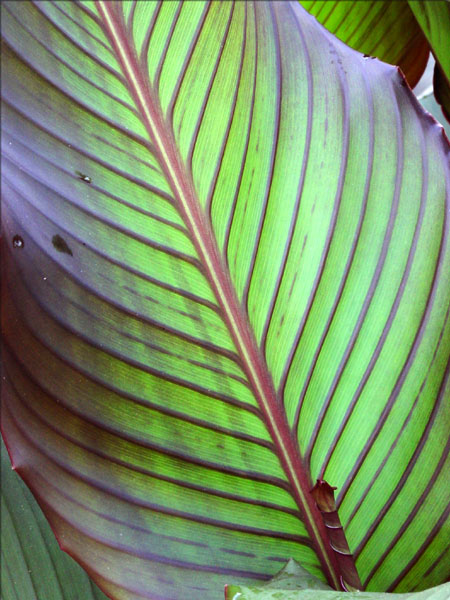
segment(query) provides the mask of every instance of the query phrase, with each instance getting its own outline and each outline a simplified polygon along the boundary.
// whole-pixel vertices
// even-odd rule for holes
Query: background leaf
[[[394,65],[399,65],[412,88],[416,85],[425,69],[429,53],[429,46],[425,37],[413,14],[404,1],[378,0],[374,2],[362,2],[358,0],[300,0],[300,4],[313,15],[332,33],[354,49]]]
[[[434,116],[435,119],[441,123],[443,127],[448,138],[450,138],[450,124],[445,118],[442,112],[442,108],[437,102],[435,96],[433,92],[419,98],[419,100],[423,107]]]
[[[409,5],[422,29],[427,38],[436,60],[434,82],[434,89],[436,98],[441,105],[446,118],[450,121],[450,53],[448,49],[448,42],[450,31],[450,3],[444,0],[440,0],[433,2],[426,2],[419,0],[409,0]]]
[[[326,591],[326,586],[310,575],[299,565],[291,560],[271,581],[259,588],[248,588],[232,585],[226,586],[225,595],[225,600],[379,600],[446,600],[450,593],[450,584],[441,585],[427,591],[404,594],[393,594],[357,592],[344,593],[330,590]]]
[[[213,599],[225,583],[266,580],[291,556],[317,576],[337,579],[332,555],[308,489],[319,475],[338,488],[337,506],[364,585],[378,590],[429,587],[447,576],[448,505],[447,501],[449,357],[448,144],[440,128],[420,107],[396,69],[349,50],[294,3],[3,3],[3,177],[5,379],[2,425],[14,465],[36,495],[61,544],[85,566],[104,591],[115,599],[176,598],[199,594]]]
[[[2,550],[1,571],[1,596],[3,600],[106,600],[106,596],[91,582],[82,568],[71,558],[61,551],[47,521],[32,495],[25,485],[11,468],[5,447],[2,441],[1,446],[1,479],[2,497],[1,520],[1,546]]]

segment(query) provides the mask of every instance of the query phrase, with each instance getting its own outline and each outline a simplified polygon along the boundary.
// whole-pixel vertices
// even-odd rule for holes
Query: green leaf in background
[[[354,49],[394,65],[400,66],[411,87],[415,86],[419,80],[426,66],[429,54],[429,46],[425,37],[413,14],[405,2],[388,0],[367,1],[355,0],[300,0],[300,4],[334,35]]]
[[[3,442],[1,442],[1,501],[1,600],[106,600],[106,596],[93,584],[80,566],[75,563],[73,559],[61,551],[51,529],[35,499],[16,473],[12,471]]]
[[[4,369],[2,428],[14,466],[37,497],[62,547],[87,568],[100,588],[115,600],[218,598],[225,584],[267,581],[291,556],[314,575],[340,588],[342,574],[310,490],[318,477],[337,487],[337,510],[363,585],[371,590],[409,591],[438,585],[448,576],[449,360],[450,335],[449,146],[440,126],[422,109],[397,69],[351,50],[324,29],[295,2],[14,2],[2,2],[2,135]]]
[[[441,123],[448,138],[450,139],[450,123],[444,117],[442,111],[442,107],[437,103],[436,98],[433,92],[431,92],[425,96],[419,97],[419,101],[426,110],[432,114],[435,119]]]
[[[247,587],[231,585],[226,586],[225,593],[225,600],[447,600],[450,596],[450,583],[420,592],[401,594],[370,593],[362,592],[343,593],[331,590],[320,581],[309,574],[295,561],[291,560],[286,565],[271,581],[260,587]]]
[[[426,2],[422,0],[408,0],[409,5],[428,40],[431,48],[436,60],[434,80],[434,90],[437,100],[441,105],[446,118],[450,121],[450,17],[450,3],[446,0],[438,0],[431,2]]]

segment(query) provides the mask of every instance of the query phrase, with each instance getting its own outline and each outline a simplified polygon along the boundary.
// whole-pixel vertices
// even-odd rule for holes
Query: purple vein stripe
[[[66,13],[60,3],[54,3],[54,8],[56,9],[75,25],[75,26],[83,31],[85,35],[89,36],[93,40],[98,44],[102,46],[109,54],[113,55],[110,48],[104,41],[97,37],[86,27],[81,23],[74,19],[70,14]],[[42,4],[38,9],[42,10]]]
[[[58,398],[41,383],[31,371],[26,366],[25,362],[16,356],[17,363],[20,364],[21,370],[27,374],[27,378],[48,397],[53,398],[55,402],[70,413],[82,419],[86,422],[98,427],[107,432],[111,433],[117,437],[145,447],[163,451],[161,446],[149,443],[145,437],[141,437],[137,434],[133,435],[125,433],[121,427],[114,427],[97,418],[92,417],[85,413],[76,406],[72,406],[72,404]],[[273,451],[273,446],[271,442],[248,434],[240,431],[220,426],[201,419],[180,411],[173,410],[150,403],[142,403],[145,407],[168,416],[179,419],[183,422],[189,422],[199,427],[225,435],[231,435],[235,438],[240,440],[258,445]],[[273,479],[272,483],[279,485],[281,483],[283,488],[287,487],[283,480]],[[5,350],[13,351],[8,342],[5,342]],[[121,399],[134,401],[133,400],[122,394]],[[36,418],[43,419],[40,415],[36,414]],[[50,422],[48,427],[52,428]]]
[[[293,495],[301,511],[326,575],[336,589],[340,589],[339,572],[334,554],[329,544],[327,534],[318,510],[309,492],[311,485],[308,474],[300,458],[283,414],[264,360],[257,347],[246,316],[237,300],[222,258],[217,247],[209,221],[201,210],[192,181],[192,176],[181,159],[170,123],[163,114],[155,91],[150,84],[146,73],[142,73],[134,48],[130,45],[125,25],[114,4],[98,1],[97,8],[103,23],[104,30],[116,52],[142,120],[155,149],[156,155],[178,202],[179,211],[192,235],[192,239],[216,297],[222,309],[223,317],[231,333],[264,418],[267,427],[272,436],[281,463],[291,484]]]
[[[350,121],[349,116],[349,96],[348,83],[341,67],[336,71],[340,80],[342,103],[342,127],[343,135],[341,155],[341,161],[339,177],[339,182],[335,197],[333,209],[327,234],[326,240],[320,261],[320,265],[314,282],[303,318],[297,334],[294,346],[295,348],[299,342],[308,318],[324,272],[334,233],[341,202],[348,161],[349,147],[349,125]],[[300,395],[294,419],[293,429],[297,431],[299,423],[301,410],[303,402],[312,374],[312,369],[307,377]],[[306,452],[305,459],[309,465],[311,448],[310,446]]]
[[[425,573],[424,576],[427,577],[444,561],[446,566],[447,574],[445,577],[445,580],[448,581],[450,580],[450,546],[448,546],[436,559],[431,565]]]
[[[396,114],[398,159],[395,186],[389,219],[386,229],[384,241],[371,283],[355,326],[336,373],[321,410],[319,424],[324,419],[349,358],[353,350],[374,296],[386,259],[393,232],[395,221],[397,216],[403,169],[403,150],[401,142],[401,122],[400,115],[397,109]],[[326,472],[328,464],[340,438],[351,416],[353,410],[375,363],[373,356],[372,361],[359,384],[346,412],[345,416],[325,457],[322,468],[322,472]],[[345,493],[345,489],[340,489],[336,501],[338,508]]]
[[[240,170],[236,185],[235,192],[230,207],[230,211],[227,222],[224,243],[224,252],[227,268],[229,268],[229,253],[228,251],[231,231],[239,195],[240,194],[245,167],[249,147],[252,124],[255,105],[256,93],[257,67],[258,45],[258,38],[257,29],[255,25],[253,32],[255,40],[255,52],[253,68],[254,76],[253,74],[251,100],[249,104],[249,112],[247,129],[245,133],[245,146],[243,151]],[[211,217],[211,203],[209,199],[209,214]],[[248,6],[246,3],[246,20],[248,17]],[[246,40],[246,35],[244,39]]]
[[[196,483],[167,476],[152,471],[147,468],[132,464],[85,443],[81,443],[79,440],[54,426],[40,411],[29,405],[26,397],[20,394],[12,383],[11,388],[19,400],[34,417],[45,426],[72,444],[101,458],[136,472],[156,479],[215,496],[283,512],[299,518],[299,512],[284,506],[247,497],[236,493],[231,493],[207,487],[200,482]],[[63,409],[70,415],[81,418],[85,422],[98,427],[102,430],[131,443],[136,444],[162,454],[170,455],[163,449],[151,444],[146,440],[141,440],[136,436],[132,436],[80,413],[64,402]],[[18,370],[9,364],[4,368],[7,373],[14,376],[10,381],[15,381],[19,377],[26,376],[38,390],[37,394],[44,394],[50,399],[56,398],[31,376],[22,364],[18,364]],[[209,468],[234,475],[286,489],[284,481],[266,477],[263,481],[259,475],[248,472],[242,473],[232,472],[222,468],[214,469],[213,465],[209,466],[204,463],[198,466]],[[176,458],[195,464],[199,463],[191,457],[178,455]],[[7,360],[10,360],[8,348]],[[194,540],[190,543],[195,544]]]
[[[74,45],[84,55],[88,56],[91,60],[110,73],[124,84],[125,82],[121,74],[114,70],[111,66],[100,59],[91,49],[88,45],[82,45],[65,31],[58,23],[52,20],[44,10],[46,7],[40,2],[33,1],[34,9],[39,12],[42,18],[51,23],[52,27],[62,35],[69,43]],[[60,8],[56,2],[53,6],[64,14],[66,14]],[[103,45],[102,41],[96,40],[99,44]],[[109,48],[107,52],[111,52]],[[90,33],[87,34],[92,37]],[[47,51],[48,47],[46,47]]]
[[[447,311],[442,329],[426,374],[416,397],[407,416],[404,421],[399,432],[393,441],[389,449],[367,486],[366,489],[352,511],[347,521],[347,526],[350,524],[360,508],[375,482],[380,475],[389,458],[392,454],[396,446],[406,429],[408,424],[413,416],[429,377],[432,368],[435,362],[438,351],[441,345],[450,315],[450,306]],[[390,505],[393,501],[393,497],[388,503]]]
[[[11,412],[10,407],[6,407],[4,415],[9,427],[14,428],[17,435],[21,436],[27,445],[32,447],[32,451],[35,456],[39,456],[41,461],[46,461],[52,463],[52,471],[56,468],[61,470],[67,477],[76,479],[111,497],[114,501],[123,502],[158,513],[183,519],[201,524],[214,526],[222,529],[254,535],[260,537],[267,537],[300,543],[306,546],[311,542],[303,536],[251,526],[245,524],[222,520],[200,513],[195,513],[172,508],[142,499],[129,492],[125,485],[119,486],[117,481],[111,484],[79,471],[70,464],[66,464],[62,456],[58,456],[55,452],[51,453],[49,446],[42,443],[42,438],[35,439],[30,428],[26,427],[26,414],[17,409],[17,403],[13,410],[18,412],[17,416]],[[38,489],[45,489],[51,485],[50,481]],[[63,493],[64,487],[60,489],[55,487],[59,493]],[[35,473],[32,477],[43,477]],[[132,551],[138,553],[136,549]]]
[[[183,83],[194,50],[203,28],[205,21],[210,10],[211,4],[207,2],[208,3],[204,3],[204,10],[201,18],[198,23],[194,36],[193,36],[188,50],[180,71],[167,111],[168,117],[167,121],[169,121],[173,127],[173,117],[175,105],[177,101],[180,89]],[[159,90],[159,79],[157,79],[154,85],[155,91]],[[158,78],[163,67],[163,63],[159,65]],[[165,60],[168,47],[164,51],[163,55]]]
[[[181,288],[176,288],[169,284],[162,282],[131,267],[127,263],[111,258],[109,255],[102,252],[92,245],[92,247],[85,243],[80,238],[76,237],[71,233],[66,232],[68,237],[74,240],[81,245],[83,244],[93,253],[101,257],[106,261],[143,280],[150,283],[155,284],[163,289],[167,290],[181,296],[198,303],[209,308],[215,312],[219,310],[217,306],[208,300],[192,294]],[[34,239],[32,233],[27,230],[30,240]],[[49,251],[45,253],[51,256]],[[58,229],[62,232],[62,227]],[[14,210],[12,205],[10,209]]]
[[[388,592],[393,592],[401,581],[408,573],[420,559],[433,540],[436,536],[441,530],[444,524],[447,522],[450,515],[450,503],[438,521],[435,525],[430,533],[414,557],[402,571],[394,581],[389,587]]]
[[[210,78],[207,91],[204,97],[190,145],[186,162],[189,169],[192,173],[192,165],[193,157],[205,111],[213,86],[222,57],[227,38],[228,38],[234,11],[234,5],[233,7],[233,11],[230,12],[226,28],[221,41],[221,49],[218,54],[216,60],[213,71]]]
[[[387,419],[419,350],[433,308],[438,287],[441,281],[442,270],[444,265],[443,258],[447,249],[448,239],[448,218],[445,214],[442,226],[441,241],[426,306],[418,328],[411,348],[384,409],[377,424],[342,488],[339,497],[339,504],[342,502],[350,487],[353,478],[361,467],[364,460]],[[366,371],[360,383],[345,420],[344,427],[350,415],[357,397],[361,392],[368,378],[391,326],[404,290],[414,256],[422,224],[426,203],[426,187],[428,183],[428,165],[426,160],[425,143],[423,137],[421,137],[424,177],[420,209],[406,267],[390,314],[377,347]],[[342,432],[342,428],[338,435]]]
[[[262,345],[264,349],[266,348],[267,336],[275,305],[280,290],[283,274],[285,270],[292,244],[296,223],[300,208],[300,203],[303,190],[306,171],[310,151],[313,114],[313,98],[314,92],[311,60],[301,27],[297,24],[297,28],[302,46],[303,53],[305,58],[307,77],[308,99],[307,126],[305,134],[305,144],[297,194],[295,205],[293,209],[289,231],[280,267],[274,292],[269,307],[267,319],[263,329],[262,340]],[[281,394],[283,397],[283,386],[281,386]],[[287,365],[290,362],[288,358]]]
[[[213,565],[204,565],[191,563],[167,557],[146,551],[139,551],[135,548],[124,545],[122,546],[114,544],[114,546],[107,540],[102,538],[98,535],[94,536],[92,531],[86,527],[80,527],[79,524],[72,525],[69,519],[64,516],[44,499],[40,497],[40,502],[44,504],[46,508],[68,523],[75,529],[83,532],[86,537],[108,547],[120,549],[122,551],[140,558],[147,558],[161,564],[167,564],[195,570],[212,572],[239,577],[247,577],[261,579],[269,579],[270,575],[228,568],[220,567]],[[44,489],[47,485],[68,502],[74,504],[83,510],[91,512],[100,518],[109,520],[120,523],[120,521],[112,519],[108,516],[93,510],[81,502],[77,501],[63,490],[56,488],[53,483],[44,478],[40,473],[34,476],[41,481],[40,486]],[[192,542],[171,536],[164,536],[145,529],[134,526],[130,528],[137,530],[181,544],[191,544]],[[206,544],[196,543],[195,545],[199,547],[207,547]],[[122,522],[125,526],[130,527],[127,522]]]
[[[124,440],[151,450],[163,455],[179,460],[185,461],[201,467],[248,480],[271,485],[289,491],[287,484],[281,479],[261,473],[253,472],[219,464],[194,456],[168,449],[135,436],[128,435],[104,424],[104,422],[98,423],[92,419],[87,419],[85,415],[82,415],[83,420],[97,425],[103,430],[110,433]],[[149,475],[161,480],[177,483],[177,481],[150,472],[114,458],[108,454],[103,454],[99,451],[93,451],[91,447],[85,448],[98,456],[114,463],[119,464],[138,472]],[[268,503],[252,502],[236,494],[223,494],[214,490],[210,490],[213,495],[231,498],[240,501],[266,506],[298,516],[297,511],[285,510],[279,506]],[[58,430],[43,419],[39,412],[27,406],[28,410],[34,414],[37,420],[46,423],[46,427],[51,429],[60,436],[77,445],[81,448],[86,447],[78,441],[74,440],[64,433]],[[15,393],[17,399],[24,403],[26,399],[22,398],[11,383],[11,388]],[[191,485],[192,489],[199,489],[206,491],[204,486]],[[50,396],[47,391],[43,389],[44,394]],[[37,386],[41,387],[39,383],[33,382]],[[184,486],[187,484],[178,482]]]
[[[208,214],[211,221],[212,219],[211,208],[212,204],[212,200],[216,186],[219,173],[221,168],[224,155],[233,122],[236,112],[235,110],[239,93],[241,90],[241,83],[244,61],[246,54],[247,40],[247,36],[244,34],[240,60],[239,73],[236,86],[225,135],[222,144],[221,150],[217,162],[214,175],[211,182],[207,196],[206,207],[206,211]],[[245,4],[244,23],[243,28],[246,33],[247,30],[248,7]],[[247,133],[247,143],[248,139],[249,127]],[[243,164],[241,170],[241,177],[243,170]],[[252,95],[254,98],[254,91]]]
[[[314,369],[337,309],[345,287],[355,256],[366,212],[371,179],[373,167],[374,143],[374,119],[373,100],[369,84],[367,80],[367,74],[363,71],[363,76],[366,89],[366,94],[369,100],[368,107],[370,118],[370,142],[366,173],[366,177],[363,196],[357,225],[349,254],[335,299],[317,348],[309,371],[307,377],[306,383],[300,397],[300,407],[306,393],[308,383],[311,379]],[[311,453],[320,431],[326,412],[327,403],[319,416],[310,442],[306,454],[308,462],[310,461]]]
[[[21,62],[27,66],[30,71],[34,71],[39,77],[44,80],[46,84],[54,88],[57,94],[69,98],[71,103],[78,105],[84,111],[92,115],[97,119],[104,121],[108,126],[115,129],[124,135],[128,136],[139,143],[142,143],[142,139],[131,131],[124,128],[122,124],[107,117],[99,111],[96,110],[81,99],[71,96],[68,91],[57,87],[51,79],[47,79],[45,75],[35,70],[33,64],[22,54],[15,48],[14,50],[8,46],[6,39],[5,42],[5,49],[2,51],[5,56],[5,50],[19,58]],[[8,88],[5,86],[2,90],[2,94],[8,95]],[[28,88],[27,91],[30,93]]]
[[[15,15],[11,14],[11,16],[17,23],[17,28],[23,28],[31,38],[35,40],[37,44],[43,48],[47,53],[51,55],[53,60],[60,63],[75,75],[94,88],[101,94],[104,94],[109,97],[114,101],[122,105],[129,110],[133,111],[133,108],[123,100],[113,95],[103,86],[103,87],[95,83],[89,79],[82,73],[78,71],[68,62],[62,58],[59,54],[55,53],[51,45],[47,45],[33,33],[33,31],[28,28],[16,19]],[[39,70],[38,61],[33,65],[34,70]],[[111,73],[115,76],[117,74]],[[119,80],[123,83],[125,81]]]
[[[433,427],[434,422],[445,401],[446,385],[448,381],[450,371],[447,367],[447,371],[442,383],[438,399],[429,417],[427,425],[415,450],[391,497],[396,499],[408,479],[426,445]],[[393,545],[402,534],[412,520],[415,514],[421,506],[435,483],[441,471],[450,450],[450,439],[444,448],[438,464],[429,482],[417,502],[416,505],[400,528],[395,540],[392,544]],[[392,505],[393,500],[385,505],[369,528],[366,534],[355,551],[355,556],[359,555]],[[390,546],[385,552],[379,562],[381,564],[390,549]],[[372,573],[369,578],[374,574]]]
[[[270,167],[267,174],[266,187],[264,194],[264,198],[253,251],[246,282],[243,293],[243,301],[248,311],[249,292],[262,234],[267,211],[271,188],[272,184],[276,158],[279,144],[280,121],[281,115],[281,107],[282,85],[283,83],[281,65],[279,32],[277,22],[272,5],[260,7],[256,2],[255,7],[255,22],[258,23],[258,15],[263,10],[267,11],[267,6],[270,6],[273,33],[273,37],[275,41],[276,57],[277,91],[275,113],[274,117],[275,123],[273,138],[271,145],[271,150]]]
[[[432,478],[428,484],[405,521],[394,538],[386,548],[382,555],[368,575],[365,582],[366,587],[376,573],[393,548],[415,518],[418,512],[427,498],[428,494],[432,491],[432,487],[441,473],[444,465],[448,457],[450,448],[450,440],[445,447],[437,467],[434,472]],[[434,526],[430,535],[429,535],[407,567],[405,567],[401,575],[390,585],[390,591],[393,591],[405,574],[407,574],[411,567],[420,557],[431,543],[440,530],[442,525],[446,520],[449,514],[450,503],[437,523],[440,524]]]
[[[204,388],[196,383],[181,379],[175,376],[169,376],[165,373],[157,369],[152,369],[145,367],[147,372],[163,379],[170,383],[176,384],[208,397],[220,400],[224,402],[237,406],[257,415],[260,416],[259,410],[251,405],[245,403],[223,393],[212,390],[208,388]],[[68,358],[64,358],[61,352],[56,356],[61,360],[67,364],[73,369],[96,383],[117,394],[125,397],[129,395],[109,381],[105,381],[94,373],[89,371],[76,362]],[[64,333],[68,331],[75,334],[78,338],[83,340],[87,346],[94,348],[99,352],[102,352],[101,346],[89,337],[81,334],[71,326],[65,323],[56,316],[52,315],[54,321],[57,323],[57,327],[52,329],[54,334],[60,329],[64,337]],[[127,364],[137,366],[141,369],[141,364],[133,360],[130,361],[127,357],[110,349],[107,355],[112,356],[119,360],[124,360]],[[32,326],[30,331],[37,340],[51,352],[52,350],[42,338],[43,336],[36,331]],[[30,290],[26,290],[41,309],[46,313],[46,307],[41,302],[34,298]],[[144,402],[131,394],[129,397],[135,400],[145,406],[151,406],[150,402]],[[25,319],[23,313],[21,318]]]

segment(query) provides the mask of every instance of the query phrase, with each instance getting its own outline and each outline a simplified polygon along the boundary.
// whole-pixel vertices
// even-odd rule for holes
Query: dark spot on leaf
[[[80,179],[85,182],[90,184],[92,180],[91,179],[89,176],[79,171],[75,171],[75,172],[79,178]]]
[[[15,235],[12,240],[12,244],[14,248],[23,249],[24,247],[24,240],[19,235]]]
[[[71,255],[69,256],[73,256],[72,250],[69,247],[66,242],[62,237],[57,234],[58,235],[54,235],[52,239],[52,243],[55,249],[59,252],[65,253]]]

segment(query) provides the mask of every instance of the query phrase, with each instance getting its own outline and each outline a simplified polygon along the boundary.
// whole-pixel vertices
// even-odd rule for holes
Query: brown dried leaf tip
[[[346,538],[336,507],[334,495],[334,490],[338,488],[332,486],[322,479],[318,479],[311,493],[322,515],[323,521],[327,530],[330,544],[335,553],[340,570],[341,580],[341,584],[344,590],[349,591],[361,590],[362,586],[354,561],[353,556],[350,551]]]

